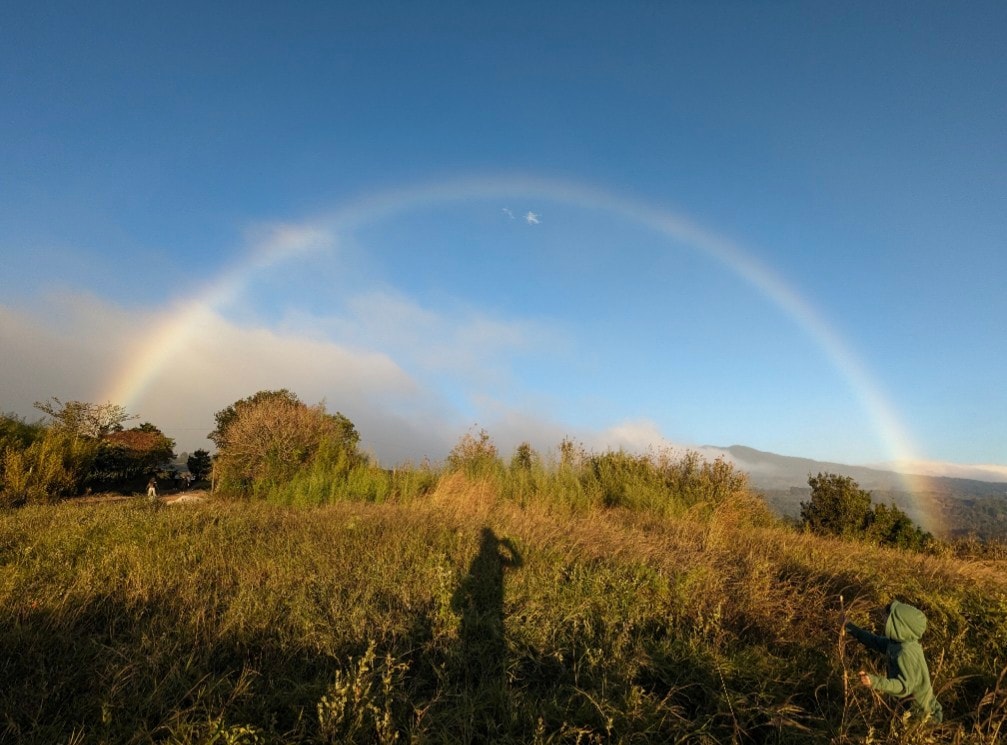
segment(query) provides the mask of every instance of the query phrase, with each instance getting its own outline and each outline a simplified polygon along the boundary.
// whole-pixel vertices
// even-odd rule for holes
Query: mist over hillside
[[[924,496],[939,514],[930,516],[936,530],[945,538],[973,533],[985,538],[1007,538],[1007,481],[996,481],[911,474],[915,492],[906,491],[906,474],[893,471],[775,454],[740,445],[727,447],[707,446],[699,449],[707,457],[721,456],[749,475],[751,485],[763,494],[770,505],[784,516],[799,517],[801,502],[810,498],[808,478],[821,472],[833,473],[852,478],[864,489],[871,491],[875,502],[894,503],[919,524],[925,522],[919,506],[920,498]]]

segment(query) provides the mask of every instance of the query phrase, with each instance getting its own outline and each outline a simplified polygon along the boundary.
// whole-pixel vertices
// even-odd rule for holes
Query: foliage
[[[89,480],[102,484],[113,484],[148,475],[160,469],[174,457],[174,440],[164,435],[157,427],[147,422],[137,427],[110,433],[100,439],[97,454]]]
[[[863,535],[868,524],[871,507],[871,493],[861,489],[853,478],[834,474],[820,473],[816,476],[809,477],[809,484],[812,490],[810,501],[801,503],[801,516],[803,525],[816,534],[855,537]]]
[[[54,427],[75,436],[100,438],[123,429],[123,423],[136,417],[128,414],[122,406],[110,403],[96,404],[72,400],[64,402],[54,396],[47,402],[35,402],[34,406],[52,419]]]
[[[62,429],[51,429],[46,431],[26,447],[7,447],[0,452],[0,507],[16,507],[26,504],[50,502],[79,493],[96,457],[98,445],[94,439],[77,437]]]
[[[748,487],[747,476],[722,459],[708,462],[692,450],[679,454],[669,450],[640,454],[617,451],[590,453],[565,439],[559,446],[559,463],[545,464],[532,450],[517,449],[507,473],[498,479],[502,493],[520,503],[543,502],[579,511],[599,508],[621,508],[651,511],[664,515],[677,515],[693,509],[714,509],[720,504],[746,502],[761,520],[771,520],[767,509],[754,498]]]
[[[488,476],[496,474],[501,467],[498,451],[489,434],[485,430],[481,430],[476,434],[469,432],[463,435],[456,444],[447,457],[447,467],[449,471],[463,472],[470,476]]]
[[[300,399],[293,393],[285,388],[277,390],[263,390],[238,401],[215,413],[216,428],[206,436],[217,445],[218,449],[223,448],[227,442],[228,429],[242,411],[246,409],[251,409],[267,402],[284,403],[294,406],[301,405]]]
[[[303,506],[315,506],[347,501],[382,502],[393,500],[405,502],[422,497],[432,491],[438,482],[438,474],[425,465],[387,470],[347,450],[339,441],[324,440],[310,463],[301,468],[286,481],[262,486],[255,494],[273,503]]]
[[[24,419],[12,413],[0,415],[0,455],[8,448],[19,449],[26,448],[45,434],[45,428],[41,423],[29,424]]]
[[[920,549],[933,538],[914,525],[907,515],[894,505],[879,504],[872,507],[871,492],[861,489],[855,480],[850,477],[827,473],[820,473],[808,479],[811,490],[811,501],[801,503],[802,526],[818,534],[870,540],[881,544]]]
[[[319,732],[322,741],[334,744],[363,741],[390,745],[400,738],[395,724],[404,720],[400,710],[408,706],[408,701],[403,700],[402,686],[409,664],[397,662],[389,652],[381,662],[376,660],[375,644],[372,640],[365,653],[357,660],[350,658],[347,671],[335,670],[334,680],[317,705]]]
[[[187,458],[187,468],[195,480],[202,480],[209,476],[212,466],[212,459],[208,451],[201,449],[197,449]]]
[[[540,457],[528,442],[522,442],[516,449],[511,461],[510,467],[512,471],[522,471],[529,472],[540,463]]]
[[[578,444],[568,438],[564,438],[559,445],[560,461],[560,467],[567,468],[575,468],[582,464],[587,457],[587,453],[583,445]]]
[[[221,490],[246,495],[267,496],[271,490],[288,482],[301,470],[310,467],[317,456],[330,462],[343,456],[348,468],[364,460],[357,450],[359,437],[352,422],[341,414],[327,415],[324,405],[307,406],[288,391],[258,393],[218,413],[218,429],[215,433],[219,450],[214,469]]]
[[[881,544],[920,550],[932,541],[932,537],[917,527],[904,512],[894,505],[879,504],[873,507],[865,533],[868,540]]]
[[[79,494],[85,487],[117,487],[157,470],[173,458],[174,442],[149,421],[127,430],[121,424],[133,418],[121,406],[73,401],[64,402],[54,397],[49,402],[35,404],[52,420],[48,427],[41,424],[29,425],[14,417],[0,417],[0,476],[2,480],[2,502],[7,505],[56,500]]]

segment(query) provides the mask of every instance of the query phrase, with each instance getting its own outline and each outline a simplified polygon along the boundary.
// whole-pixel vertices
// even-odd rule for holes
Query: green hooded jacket
[[[850,623],[846,623],[846,630],[864,645],[887,656],[887,678],[869,674],[872,685],[876,690],[903,698],[912,697],[912,710],[915,717],[928,717],[937,722],[942,721],[942,709],[933,692],[928,666],[919,640],[925,631],[927,624],[926,617],[918,608],[894,600],[890,606],[884,637],[877,636]]]

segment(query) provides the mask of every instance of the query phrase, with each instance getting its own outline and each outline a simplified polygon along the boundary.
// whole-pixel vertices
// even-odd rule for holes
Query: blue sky
[[[739,445],[860,465],[903,459],[1007,467],[1007,393],[1002,382],[1007,352],[1007,127],[1007,7],[1002,3],[295,3],[100,3],[7,6],[0,33],[0,408],[31,416],[31,402],[53,396],[91,400],[124,391],[128,409],[162,427],[184,450],[204,445],[214,411],[263,387],[286,387],[349,415],[380,459],[440,458],[469,427],[485,427],[505,450],[525,438],[545,450],[567,435],[597,447]],[[311,237],[300,252],[276,249],[290,235]]]

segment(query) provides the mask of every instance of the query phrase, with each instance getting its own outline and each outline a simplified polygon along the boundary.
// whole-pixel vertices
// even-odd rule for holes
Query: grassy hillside
[[[33,506],[0,514],[0,741],[38,743],[214,742],[519,743],[933,742],[994,743],[1007,732],[1007,562],[907,553],[803,535],[770,522],[750,501],[734,500],[676,517],[621,509],[573,510],[501,499],[493,486],[457,475],[441,479],[434,494],[399,504],[340,503],[318,508],[294,508],[238,501],[167,507],[146,504]],[[920,730],[904,724],[890,701],[854,684],[856,670],[882,665],[838,633],[842,605],[861,626],[873,626],[871,611],[894,597],[919,606],[931,621],[923,642],[947,722]]]

